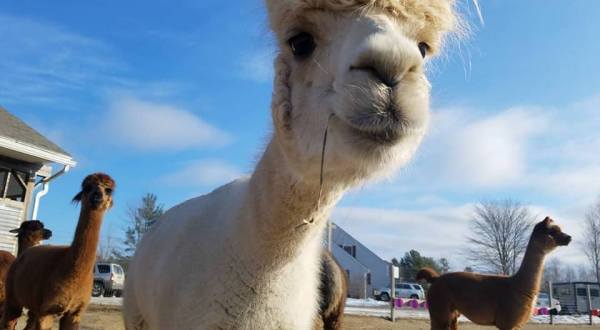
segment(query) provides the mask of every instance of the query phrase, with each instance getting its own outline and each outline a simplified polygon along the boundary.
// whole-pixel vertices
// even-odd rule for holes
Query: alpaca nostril
[[[398,80],[390,75],[381,70],[378,70],[375,66],[366,65],[362,66],[350,66],[349,71],[364,71],[368,73],[380,82],[388,87],[393,88],[398,85]]]

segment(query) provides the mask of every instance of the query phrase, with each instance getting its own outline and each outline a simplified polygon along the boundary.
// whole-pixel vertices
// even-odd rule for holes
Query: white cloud
[[[455,184],[459,183],[479,187],[504,186],[514,183],[525,175],[528,165],[527,153],[531,139],[542,133],[547,124],[542,110],[534,108],[512,108],[493,115],[485,117],[476,117],[463,110],[442,110],[434,114],[432,133],[425,146],[429,153],[430,159],[437,159],[437,163],[429,165],[435,166],[442,176],[443,180],[449,183]]]
[[[215,147],[222,146],[230,142],[231,138],[224,132],[212,126],[191,112],[170,105],[147,102],[132,98],[121,98],[113,103],[110,107],[106,121],[107,127],[113,140],[120,145],[134,148],[141,151],[175,151],[203,147]]]
[[[236,167],[224,161],[216,159],[204,159],[188,163],[175,173],[163,176],[160,181],[173,186],[208,187],[206,186],[215,187],[227,183],[243,175],[241,171]]]

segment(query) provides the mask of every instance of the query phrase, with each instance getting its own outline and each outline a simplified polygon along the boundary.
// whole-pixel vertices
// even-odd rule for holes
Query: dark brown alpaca
[[[323,324],[323,329],[328,330],[334,330],[341,329],[341,324],[343,320],[344,310],[347,294],[347,281],[345,273],[329,252],[323,250],[321,261],[320,296],[320,314]]]
[[[545,256],[559,246],[565,246],[570,243],[571,237],[561,231],[560,227],[554,224],[553,220],[547,217],[535,226],[519,271],[514,276],[491,276],[464,272],[450,273],[439,276],[435,271],[426,268],[419,271],[417,275],[417,280],[425,280],[432,284],[427,294],[432,330],[438,330],[457,329],[457,319],[461,313],[476,324],[494,326],[502,330],[520,329],[522,325],[530,319],[534,300],[538,293],[542,276],[544,260]]]
[[[6,300],[1,328],[13,330],[24,306],[30,310],[26,329],[51,329],[55,317],[60,317],[60,329],[78,329],[81,316],[90,300],[93,281],[93,269],[102,221],[105,213],[113,205],[112,194],[116,184],[108,175],[99,173],[86,177],[82,184],[82,190],[74,198],[74,202],[81,202],[81,210],[74,238],[71,246],[37,246],[28,249],[18,258],[8,272],[6,284]]]
[[[43,240],[49,239],[53,233],[49,230],[44,228],[44,224],[42,222],[35,220],[22,222],[20,227],[9,231],[12,233],[17,233],[18,245],[17,255],[21,255],[26,249],[38,245]],[[7,272],[12,264],[16,259],[12,254],[6,251],[0,251],[0,307],[3,306],[5,298],[5,280]],[[0,310],[0,318],[2,315],[3,310]]]

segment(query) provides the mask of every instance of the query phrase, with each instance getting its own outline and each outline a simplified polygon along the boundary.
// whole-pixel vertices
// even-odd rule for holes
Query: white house
[[[378,289],[390,286],[390,263],[382,259],[360,242],[337,225],[332,223],[332,232],[331,236],[332,242],[331,247],[333,256],[346,272],[348,276],[348,296],[355,298],[363,298],[373,297],[373,289]]]
[[[0,106],[0,249],[16,253],[16,238],[7,231],[19,227],[21,222],[29,218],[36,219],[41,198],[48,193],[50,181],[66,172],[76,164],[71,155]],[[59,165],[58,170],[53,173],[52,164]]]

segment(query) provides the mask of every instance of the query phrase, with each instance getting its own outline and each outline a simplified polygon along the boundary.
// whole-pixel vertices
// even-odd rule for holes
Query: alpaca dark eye
[[[305,58],[311,55],[316,47],[316,44],[314,40],[313,36],[305,32],[301,32],[288,40],[288,43],[295,57],[300,58]]]
[[[109,188],[105,189],[105,192],[110,195],[111,194],[113,193],[113,190]]]
[[[430,46],[426,43],[424,42],[420,42],[418,45],[419,50],[423,58],[425,58],[427,54],[428,54],[430,50]]]

